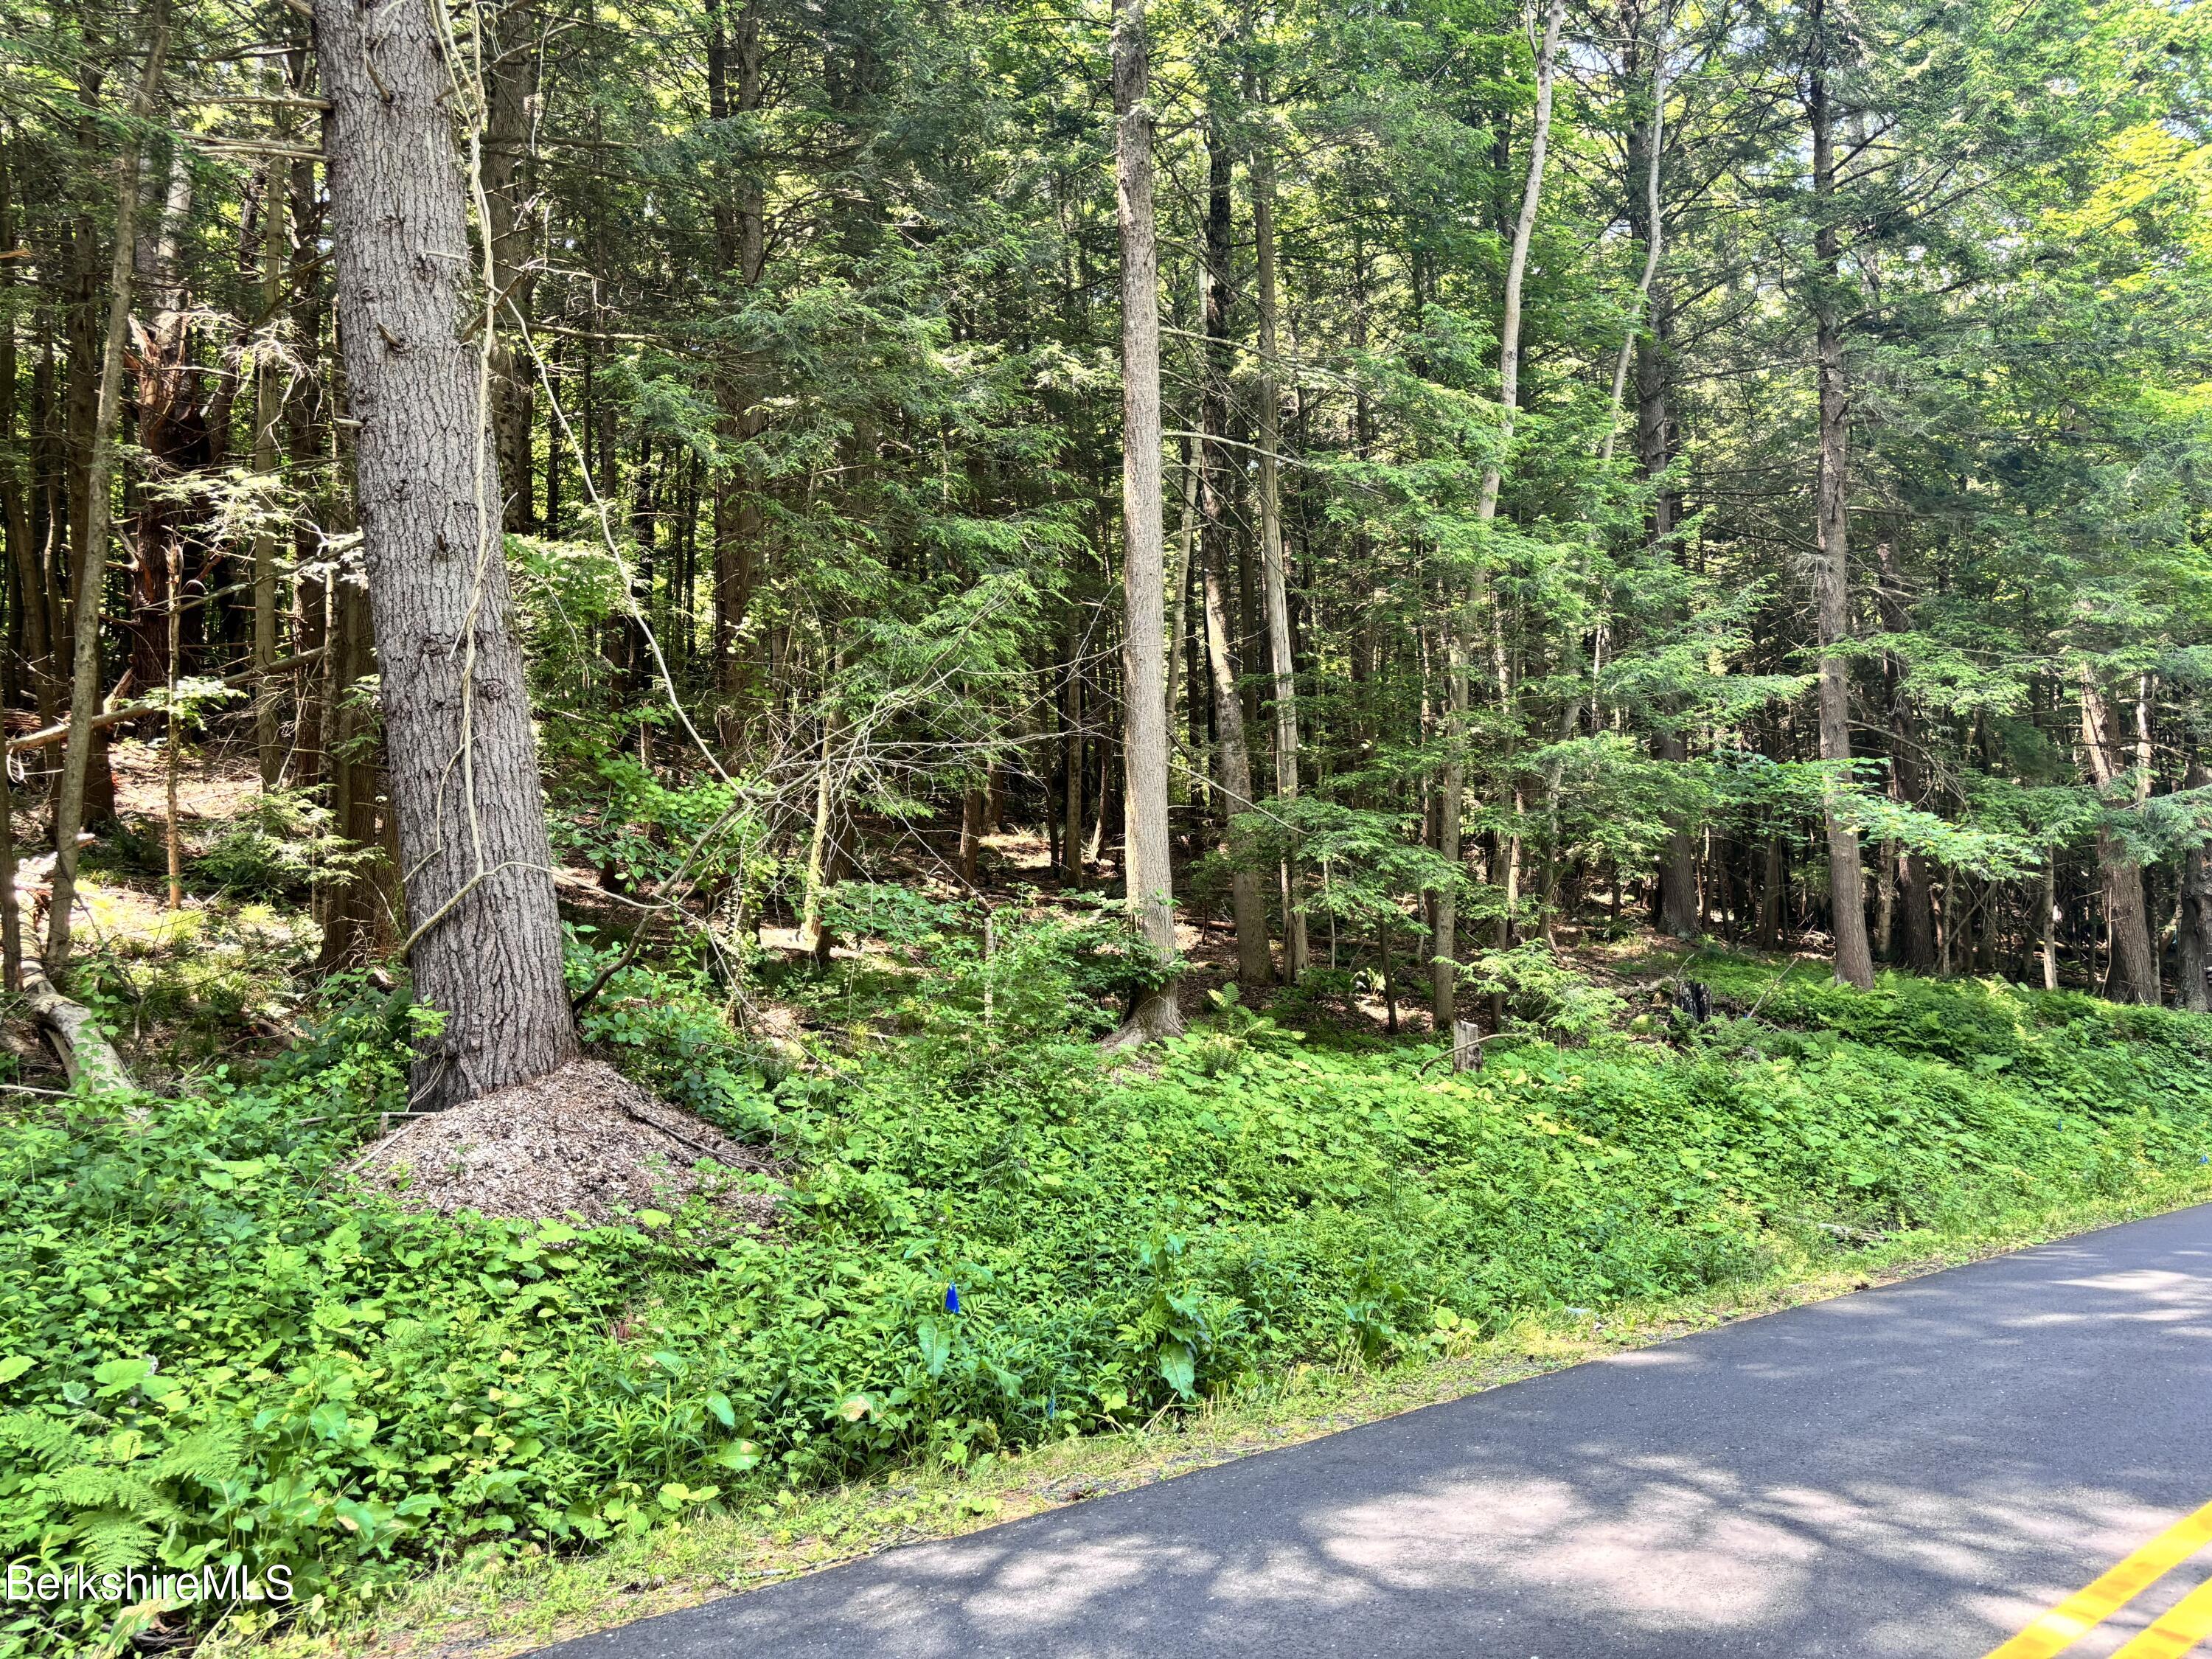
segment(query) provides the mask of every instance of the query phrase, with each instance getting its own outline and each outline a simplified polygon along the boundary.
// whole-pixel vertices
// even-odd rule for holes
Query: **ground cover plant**
[[[1587,1030],[1588,982],[1565,969],[1543,981],[1570,1028],[1551,1032],[1539,997],[1474,1073],[1451,1073],[1433,1044],[1288,1030],[1228,999],[1189,1035],[1132,1061],[1091,1042],[1080,927],[1053,921],[1007,946],[1024,989],[1001,995],[972,953],[883,972],[869,1018],[909,1027],[896,1043],[826,1042],[773,1083],[726,1060],[724,1121],[783,1155],[781,1221],[763,1237],[698,1200],[605,1227],[411,1215],[349,1185],[343,1161],[404,1098],[408,1038],[422,1018],[400,996],[356,985],[309,1042],[259,1070],[215,1073],[173,1100],[21,1097],[0,1127],[0,1169],[15,1210],[0,1245],[0,1532],[10,1558],[58,1567],[292,1568],[299,1598],[284,1613],[312,1626],[443,1559],[580,1550],[709,1508],[738,1510],[901,1462],[971,1468],[1015,1447],[1155,1419],[1310,1362],[1376,1366],[1437,1353],[1528,1312],[1640,1304],[1761,1277],[1782,1245],[1848,1254],[1903,1227],[1988,1224],[2083,1198],[2122,1198],[2200,1167],[2212,1150],[2212,1020],[1991,982],[1889,978],[1860,994],[1764,960],[1711,955],[1689,966],[1722,1005],[1710,1024],[1621,998],[1620,1029]],[[144,1631],[272,1625],[276,1607],[241,1604],[19,1615],[0,1636],[14,1652],[78,1652]],[[703,1024],[702,981],[633,967],[610,986],[605,1024],[652,1010],[653,1034],[607,1048],[647,1074],[681,1054],[686,1007]],[[823,975],[815,993],[850,1007],[854,989]]]

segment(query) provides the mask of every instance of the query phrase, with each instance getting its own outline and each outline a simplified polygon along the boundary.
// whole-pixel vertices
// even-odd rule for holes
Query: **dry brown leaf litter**
[[[500,1218],[605,1222],[641,1209],[673,1207],[703,1185],[696,1166],[706,1159],[728,1171],[766,1171],[774,1166],[769,1156],[658,1100],[604,1062],[587,1058],[444,1111],[412,1120],[368,1146],[348,1168],[368,1184],[391,1193],[407,1208],[452,1213],[464,1209]],[[720,1191],[728,1180],[709,1176],[704,1185],[720,1205],[764,1229],[773,1218],[775,1200],[766,1194]]]

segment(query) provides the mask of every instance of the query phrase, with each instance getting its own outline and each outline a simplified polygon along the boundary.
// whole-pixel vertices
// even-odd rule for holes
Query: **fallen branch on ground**
[[[88,1079],[100,1091],[131,1091],[136,1087],[118,1051],[99,1027],[90,1009],[61,995],[52,986],[40,963],[27,961],[24,966],[24,993],[33,1017],[46,1030],[73,1084]]]
[[[250,669],[225,678],[222,683],[226,688],[236,688],[267,674],[270,675],[319,659],[327,654],[327,647],[321,647],[274,663],[265,670]],[[166,702],[141,702],[98,714],[88,724],[95,730],[166,712]],[[70,728],[66,721],[9,740],[6,751],[14,754],[52,746],[65,740]]]

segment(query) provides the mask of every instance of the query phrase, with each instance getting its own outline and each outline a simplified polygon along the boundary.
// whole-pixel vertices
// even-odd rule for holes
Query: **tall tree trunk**
[[[833,702],[825,708],[816,786],[816,799],[797,939],[799,948],[823,966],[829,963],[836,940],[825,917],[823,902],[826,890],[841,878],[842,846],[837,823],[841,796],[836,782],[840,762],[836,747],[841,732],[839,712]]]
[[[983,833],[986,800],[985,792],[979,787],[964,789],[961,797],[961,826],[957,850],[957,866],[963,881],[971,889],[977,885],[981,844]]]
[[[168,45],[167,0],[155,0],[147,23],[146,59],[115,167],[118,204],[109,282],[108,306],[85,484],[82,539],[76,546],[77,568],[69,729],[55,809],[56,861],[52,874],[45,961],[49,977],[60,979],[70,955],[80,829],[85,808],[86,782],[94,757],[94,720],[100,701],[100,625],[110,520],[116,429],[119,420],[140,190],[140,132],[153,113]]]
[[[291,166],[289,160],[278,156],[268,161],[263,204],[261,314],[270,334],[255,351],[254,471],[264,479],[275,477],[279,466],[278,428],[283,418],[283,382],[271,345],[283,292]],[[276,659],[277,580],[275,533],[272,526],[254,536],[252,551],[255,732],[260,782],[265,791],[278,781],[283,757],[280,739],[279,687],[270,670]]]
[[[1847,513],[1850,410],[1843,345],[1841,249],[1831,94],[1832,42],[1826,0],[1808,0],[1813,40],[1808,98],[1815,216],[1815,353],[1818,375],[1819,432],[1816,507],[1815,608],[1820,646],[1819,690],[1820,752],[1823,760],[1846,771],[1850,757],[1848,660],[1841,649],[1850,637]],[[1824,808],[1829,856],[1835,976],[1839,982],[1870,988],[1874,973],[1865,915],[1863,872],[1857,831],[1845,818],[1842,800],[1848,780],[1839,775],[1829,781]]]
[[[336,485],[323,461],[334,429],[325,419],[324,398],[299,396],[286,399],[286,449],[295,477],[316,482],[318,497],[295,524],[293,542],[295,653],[303,659],[319,650],[325,653],[302,672],[295,691],[295,779],[304,787],[326,781],[330,714],[326,698],[331,601],[322,542],[322,526],[332,522]],[[295,270],[291,313],[296,349],[311,361],[320,358],[326,307],[320,274]],[[293,169],[292,225],[296,246],[315,246],[321,242],[323,198],[312,162],[299,162]],[[310,58],[304,47],[288,60],[288,91],[302,98],[310,93]]]
[[[1169,708],[1163,634],[1164,526],[1158,262],[1151,155],[1153,131],[1144,0],[1116,0],[1113,42],[1113,93],[1116,122],[1116,187],[1121,283],[1123,409],[1123,599],[1125,893],[1133,927],[1163,963],[1176,957],[1169,814]],[[1140,994],[1120,1040],[1141,1042],[1171,1036],[1182,1027],[1174,980],[1166,978]]]
[[[1645,258],[1615,362],[1608,415],[1600,459],[1609,463],[1613,457],[1632,359],[1638,343],[1642,319],[1662,254],[1664,234],[1662,185],[1664,144],[1668,25],[1662,7],[1652,44],[1650,123],[1630,143],[1627,170],[1632,193],[1630,206],[1631,234],[1640,236],[1645,246]],[[1639,205],[1633,197],[1638,160],[1644,161],[1640,226],[1637,222]]]
[[[1653,491],[1646,526],[1647,545],[1654,560],[1668,556],[1680,519],[1680,501],[1674,489],[1662,483],[1673,459],[1668,403],[1671,387],[1674,312],[1663,295],[1655,300],[1652,291],[1664,245],[1662,183],[1666,88],[1665,21],[1662,15],[1652,45],[1651,119],[1632,134],[1628,155],[1626,211],[1631,235],[1644,241],[1646,254],[1630,320],[1615,365],[1612,409],[1601,457],[1610,460],[1632,359],[1637,400],[1634,433],[1638,477]],[[1671,816],[1658,866],[1658,923],[1666,933],[1680,939],[1694,937],[1698,929],[1695,837],[1686,818]],[[1686,763],[1690,751],[1679,708],[1670,700],[1653,742],[1658,759],[1678,765]],[[1649,306],[1649,329],[1636,325]]]
[[[1696,836],[1686,823],[1671,823],[1659,866],[1660,927],[1668,935],[1683,939],[1694,939],[1699,931]],[[1686,738],[1679,728],[1670,726],[1658,733],[1655,744],[1660,760],[1685,765],[1689,758]]]
[[[173,589],[169,574],[189,510],[175,494],[179,480],[205,465],[210,456],[205,417],[196,392],[198,377],[190,361],[191,299],[179,275],[179,231],[189,216],[192,197],[192,158],[181,143],[170,155],[168,184],[161,210],[140,232],[135,263],[138,284],[151,298],[151,323],[136,330],[137,444],[143,454],[148,487],[138,491],[130,587],[130,665],[133,684],[149,690],[170,678],[168,638]]]
[[[1565,0],[1551,0],[1538,52],[1535,106],[1528,167],[1510,248],[1502,303],[1499,344],[1501,427],[1496,451],[1484,469],[1477,504],[1477,522],[1486,527],[1494,520],[1501,488],[1504,455],[1512,441],[1517,411],[1523,283],[1546,171],[1558,49]],[[1464,750],[1468,739],[1468,659],[1475,623],[1472,602],[1462,607],[1448,632],[1447,653],[1453,714],[1451,738],[1441,786],[1440,848],[1456,861],[1466,792]],[[1444,890],[1431,896],[1435,921],[1431,983],[1432,1012],[1438,1031],[1449,1031],[1455,1014],[1457,945],[1455,896]],[[1492,619],[1492,659],[1500,699],[1500,717],[1509,733],[1515,724],[1513,685],[1500,628]],[[1517,892],[1518,837],[1509,854],[1508,907],[1501,928],[1501,944],[1510,933]]]
[[[551,1070],[575,1054],[543,799],[520,653],[508,628],[508,580],[501,547],[498,469],[481,392],[490,337],[468,342],[465,264],[452,256],[470,247],[461,179],[453,165],[442,11],[376,7],[368,0],[317,0],[315,40],[331,110],[328,170],[339,319],[349,393],[357,417],[356,495],[381,673],[380,688],[410,935],[408,953],[417,1000],[447,1016],[441,1036],[417,1059],[414,1091],[424,1106],[441,1107]]]
[[[521,533],[534,527],[533,369],[516,344],[521,334],[514,319],[529,318],[536,281],[535,219],[528,210],[533,181],[530,163],[535,148],[541,46],[535,0],[509,0],[496,8],[479,7],[473,15],[489,37],[483,42],[486,107],[481,171],[490,256],[492,295],[497,305],[492,357],[492,422],[503,495],[501,518],[506,529]]]
[[[2057,910],[2056,885],[2057,853],[2056,848],[2047,848],[2041,886],[2041,913],[2040,916],[2041,957],[2044,988],[2054,992],[2058,987],[2057,962]]]
[[[4,750],[0,749],[0,983],[9,992],[19,992],[24,988],[23,951],[17,882],[17,858],[14,831],[12,780],[8,770]]]
[[[1231,889],[1239,981],[1249,988],[1273,984],[1274,974],[1261,877],[1242,854],[1237,818],[1255,807],[1243,708],[1231,647],[1232,615],[1228,569],[1230,462],[1225,451],[1228,381],[1232,361],[1228,333],[1232,292],[1231,216],[1232,158],[1226,123],[1218,114],[1208,117],[1209,194],[1206,227],[1207,368],[1203,397],[1204,469],[1201,482],[1201,538],[1207,654],[1218,733],[1218,767],[1232,862]]]
[[[1672,434],[1668,403],[1672,374],[1673,309],[1662,295],[1652,310],[1652,326],[1647,337],[1638,341],[1634,366],[1637,396],[1636,445],[1638,476],[1653,489],[1646,526],[1647,544],[1655,560],[1670,556],[1680,515],[1680,501],[1674,489],[1662,482],[1672,461]],[[1694,834],[1686,818],[1677,813],[1669,817],[1668,837],[1661,850],[1657,884],[1659,926],[1674,938],[1689,939],[1697,932],[1696,851]],[[1660,760],[1679,765],[1687,762],[1689,750],[1679,708],[1669,701],[1652,741]]]
[[[1168,588],[1174,597],[1167,649],[1166,674],[1170,700],[1169,730],[1172,732],[1182,724],[1187,686],[1194,689],[1194,681],[1186,666],[1191,654],[1188,621],[1188,599],[1200,515],[1200,452],[1188,437],[1182,441],[1182,481],[1176,560]],[[1194,799],[1202,794],[1202,785],[1194,790]]]
[[[2144,895],[2142,867],[2108,826],[2099,827],[2097,849],[2112,940],[2109,980],[2111,994],[2119,1001],[2153,1004],[2160,1000],[2160,978]],[[2085,662],[2080,668],[2081,737],[2092,780],[2100,795],[2107,795],[2120,777],[2126,748],[2094,671]]]
[[[163,764],[165,792],[165,832],[168,908],[173,912],[182,909],[183,894],[179,789],[183,723],[177,692],[181,617],[175,600],[182,587],[182,550],[173,542],[166,548],[167,587],[172,600],[165,608],[167,674]],[[5,764],[0,763],[0,778],[4,778]]]
[[[1902,965],[1917,973],[1932,972],[1936,957],[1929,866],[1925,855],[1906,849],[1893,861],[1897,928],[1896,956]],[[1884,653],[1884,670],[1889,714],[1891,784],[1893,798],[1906,806],[1922,807],[1925,787],[1920,766],[1920,733],[1902,659],[1893,653]],[[1884,541],[1876,547],[1880,582],[1877,592],[1883,629],[1893,635],[1908,632],[1911,622],[1892,543]]]
[[[1771,835],[1765,838],[1761,886],[1760,911],[1755,943],[1762,949],[1778,948],[1785,919],[1785,878],[1782,842],[1778,836]]]
[[[2193,1012],[2212,1012],[2212,986],[2208,986],[2208,968],[2212,968],[2212,858],[2204,846],[2191,848],[2185,855],[2178,902],[2179,997],[2181,1006]],[[2191,753],[2185,775],[2183,787],[2192,790],[2204,787],[2212,779],[2197,755]]]
[[[364,964],[371,958],[393,873],[382,860],[379,802],[381,757],[374,739],[374,720],[359,686],[375,670],[373,619],[365,577],[357,566],[337,567],[330,581],[331,615],[325,682],[330,688],[330,799],[333,830],[343,843],[344,855],[330,864],[318,895],[322,906],[322,940],[319,964],[325,972]]]
[[[1066,671],[1060,693],[1062,805],[1061,826],[1061,878],[1068,890],[1080,890],[1085,880],[1083,828],[1085,787],[1083,726],[1085,717],[1084,678],[1078,660],[1080,636],[1072,619],[1066,630]]]
[[[741,365],[726,365],[714,376],[718,438],[733,459],[714,484],[714,653],[716,690],[728,695],[738,690],[745,675],[738,641],[759,578],[763,526],[759,483],[744,453],[764,429]],[[756,116],[764,102],[761,19],[756,0],[739,5],[733,29],[726,27],[721,0],[708,0],[708,76],[710,118],[720,123]],[[766,206],[759,167],[747,161],[719,185],[712,204],[718,252],[724,271],[746,291],[757,287],[764,270]]]
[[[17,284],[16,261],[0,259],[0,316],[9,319],[0,329],[0,533],[3,533],[18,597],[19,639],[42,725],[53,723],[59,704],[44,575],[23,474],[18,461],[16,414],[18,368],[13,292]],[[0,251],[15,247],[17,233],[12,204],[14,144],[0,141]]]
[[[1277,796],[1286,803],[1297,799],[1300,790],[1298,720],[1282,527],[1278,452],[1281,443],[1277,332],[1279,306],[1273,208],[1273,160],[1264,141],[1250,157],[1249,172],[1256,255],[1259,363],[1256,431],[1262,583],[1271,672]],[[1280,869],[1285,930],[1285,977],[1293,982],[1304,973],[1308,954],[1306,921],[1300,906],[1296,859],[1285,859]]]

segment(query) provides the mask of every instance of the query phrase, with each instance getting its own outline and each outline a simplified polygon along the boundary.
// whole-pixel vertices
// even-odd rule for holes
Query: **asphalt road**
[[[1711,1331],[951,1540],[915,1547],[547,1650],[562,1659],[987,1659],[992,1656],[1168,1659],[1175,1656],[1449,1656],[1451,1659],[1725,1659],[1753,1655],[1977,1659],[2212,1498],[2212,1206]],[[2191,1650],[2187,1637],[2142,1632],[2212,1573],[2209,1547],[2171,1570],[2064,1653],[2159,1659]]]

